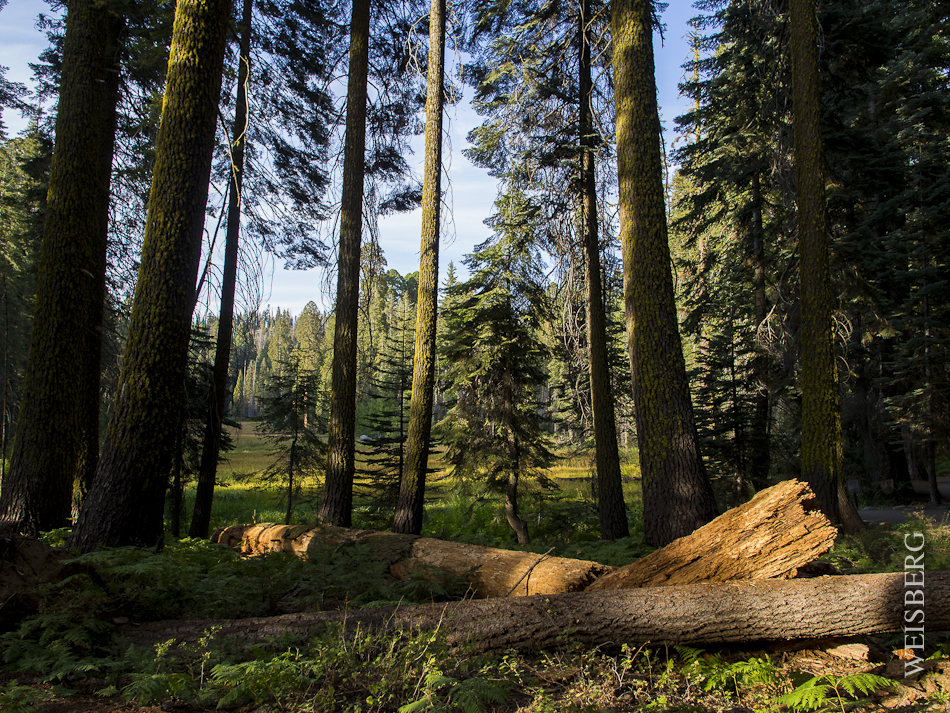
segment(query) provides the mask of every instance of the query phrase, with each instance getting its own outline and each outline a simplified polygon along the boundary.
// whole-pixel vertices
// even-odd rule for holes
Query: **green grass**
[[[514,713],[641,711],[713,713],[727,710],[790,711],[792,698],[809,703],[812,690],[826,693],[823,699],[855,711],[858,704],[838,694],[846,682],[871,670],[867,661],[834,673],[835,679],[806,674],[764,651],[735,652],[622,646],[621,650],[590,650],[567,639],[559,650],[527,655],[502,652],[477,658],[447,649],[444,631],[380,636],[364,631],[348,637],[332,631],[310,641],[275,641],[247,650],[208,632],[203,641],[174,648],[166,642],[153,650],[131,650],[113,637],[114,617],[128,614],[137,621],[165,618],[237,618],[295,611],[443,600],[456,594],[422,579],[394,583],[360,545],[319,553],[306,560],[283,554],[248,558],[206,541],[170,539],[163,552],[132,548],[98,551],[82,557],[70,579],[43,592],[44,611],[0,638],[6,673],[0,673],[0,709],[33,710],[32,703],[56,699],[69,691],[52,687],[63,682],[90,694],[137,701],[138,705],[242,706],[239,710],[336,712],[491,711]],[[630,453],[624,458],[625,492],[632,535],[616,542],[600,542],[589,454],[571,453],[551,473],[561,487],[550,491],[527,483],[522,494],[522,515],[529,521],[533,544],[519,548],[505,519],[502,496],[438,472],[428,493],[423,535],[463,542],[543,552],[621,566],[645,555],[637,462]],[[269,463],[267,443],[248,424],[238,435],[215,496],[212,525],[283,521],[282,493],[254,485],[253,473]],[[914,520],[895,528],[872,528],[855,536],[841,536],[827,559],[848,573],[902,570],[905,533],[924,532],[928,569],[950,569],[950,526]],[[359,496],[354,505],[354,525],[388,530],[392,513]],[[296,522],[314,522],[321,484],[316,476],[306,483]],[[937,692],[930,697],[938,707],[947,701]],[[937,632],[927,638],[931,646],[940,642]]]

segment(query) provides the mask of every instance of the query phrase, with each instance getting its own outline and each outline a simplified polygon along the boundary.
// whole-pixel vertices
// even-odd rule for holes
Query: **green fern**
[[[778,698],[777,702],[790,708],[795,711],[828,711],[833,709],[826,706],[832,705],[843,713],[845,701],[857,698],[859,694],[868,695],[882,688],[894,688],[898,684],[893,680],[869,673],[860,673],[839,677],[831,674],[810,678],[791,692]]]
[[[421,689],[423,695],[415,701],[400,707],[397,713],[446,713],[459,710],[465,713],[482,713],[488,703],[506,703],[510,682],[497,680],[480,675],[464,679],[459,679],[444,675],[438,668],[426,672]]]
[[[30,686],[20,685],[17,679],[13,679],[0,688],[0,709],[6,713],[18,713],[36,710],[34,704],[40,702],[48,702],[54,699],[54,695],[48,691],[39,690]]]
[[[704,690],[722,689],[735,694],[740,701],[742,689],[749,688],[760,685],[769,686],[775,685],[779,679],[779,671],[768,657],[737,661],[733,663],[727,663],[720,654],[707,654],[701,650],[683,646],[676,646],[676,651],[686,664],[686,669],[703,679]]]

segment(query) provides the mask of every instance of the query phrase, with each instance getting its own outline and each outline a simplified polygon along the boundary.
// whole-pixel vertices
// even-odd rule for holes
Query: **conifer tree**
[[[302,480],[317,475],[325,461],[325,445],[318,436],[322,423],[318,416],[318,408],[320,389],[318,372],[306,367],[299,351],[295,351],[279,363],[277,369],[268,377],[262,402],[261,420],[258,429],[274,446],[275,461],[257,476],[257,480],[270,485],[277,484],[286,490],[286,506],[284,524],[291,524],[296,497],[300,494]]]
[[[612,7],[613,66],[615,74],[619,201],[624,264],[624,286],[628,337],[636,412],[644,504],[644,526],[647,543],[662,546],[712,520],[719,511],[701,458],[688,387],[674,299],[660,159],[660,130],[657,110],[652,41],[653,4],[648,0],[621,0]]]
[[[394,308],[389,331],[383,343],[381,359],[371,389],[372,411],[363,424],[370,435],[362,450],[362,462],[357,472],[370,480],[370,487],[376,501],[392,506],[396,506],[408,451],[407,439],[409,423],[414,350],[415,310],[408,294],[404,293]]]
[[[440,224],[443,119],[446,24],[446,0],[432,0],[429,15],[429,61],[426,95],[426,121],[421,252],[411,399],[406,456],[393,525],[393,532],[421,535],[425,486],[430,444],[436,359],[436,331],[437,327]]]
[[[790,254],[789,215],[782,187],[790,183],[789,86],[785,45],[787,18],[771,0],[749,3],[719,2],[703,4],[712,14],[693,18],[695,58],[685,66],[692,71],[683,91],[697,102],[694,109],[676,120],[686,141],[674,154],[680,168],[675,179],[672,233],[681,251],[681,298],[687,311],[683,332],[695,335],[699,387],[703,394],[697,401],[697,422],[709,467],[735,481],[740,498],[768,486],[771,458],[770,427],[773,398],[782,396],[775,363],[776,339],[770,343],[767,316],[774,309],[773,324],[785,317],[785,305],[766,289],[766,273],[782,272]],[[699,57],[701,48],[708,48],[708,57]]]
[[[547,309],[539,251],[522,235],[529,228],[537,210],[523,195],[508,193],[497,201],[498,213],[491,222],[496,234],[464,260],[472,277],[450,288],[451,308],[445,312],[446,332],[442,350],[446,365],[446,377],[454,402],[438,429],[448,448],[445,458],[460,478],[484,479],[489,487],[505,492],[505,515],[520,544],[529,542],[527,523],[520,513],[521,482],[531,477],[545,487],[555,487],[544,472],[554,459],[539,417],[538,389],[545,381],[546,349],[538,333]]]
[[[319,518],[329,524],[347,527],[351,525],[355,448],[356,384],[356,348],[365,150],[369,28],[371,8],[370,0],[354,0],[352,12],[349,73],[347,99],[346,138],[344,153],[344,178],[340,225],[336,310],[326,483]]]
[[[153,545],[162,541],[164,496],[174,450],[176,416],[181,397],[207,197],[229,6],[228,0],[181,0],[177,5],[160,134],[157,149],[142,260],[120,380],[122,385],[111,419],[93,487],[82,507],[71,544],[86,553],[98,545],[115,546],[137,543]]]
[[[225,253],[221,289],[221,300],[217,332],[213,376],[213,395],[206,425],[194,506],[189,532],[190,537],[207,538],[210,518],[220,445],[221,424],[228,392],[227,386],[233,328],[233,317],[238,265],[238,257],[244,172],[245,139],[248,121],[248,104],[247,97],[250,68],[251,25],[253,0],[244,0],[240,41],[237,96],[234,127],[231,145],[231,167],[228,192],[227,231],[225,241]]]
[[[833,299],[830,276],[824,177],[824,155],[821,129],[816,24],[814,0],[790,0],[791,54],[792,63],[795,147],[797,222],[798,226],[802,301],[802,475],[817,496],[821,509],[832,522],[841,524],[848,530],[860,529],[863,525],[845,490],[839,390],[832,315]]]
[[[603,4],[588,0],[575,6],[558,3],[475,4],[474,39],[487,38],[468,74],[476,87],[475,109],[489,118],[469,135],[473,146],[466,155],[501,179],[503,186],[537,195],[544,209],[532,236],[564,264],[568,292],[575,292],[583,313],[579,352],[575,359],[589,374],[582,392],[574,395],[574,400],[589,400],[596,458],[599,517],[602,538],[611,539],[628,536],[620,467],[614,397],[610,369],[602,259],[602,236],[610,234],[609,225],[601,226],[601,207],[597,191],[605,188],[604,169],[610,156],[602,131],[609,123],[608,99],[609,67],[603,67],[607,11]]]
[[[86,486],[98,455],[99,381],[109,195],[118,84],[115,60],[121,20],[106,4],[82,1],[70,4],[63,50],[62,80],[56,124],[56,140],[47,203],[43,245],[39,259],[33,327],[23,398],[9,472],[5,478],[0,496],[0,517],[33,534],[68,524],[74,481],[81,476]]]

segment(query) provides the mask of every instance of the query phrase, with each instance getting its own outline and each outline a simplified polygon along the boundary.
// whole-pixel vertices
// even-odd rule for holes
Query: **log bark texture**
[[[618,647],[622,644],[673,644],[706,645],[893,633],[904,630],[904,573],[785,580],[761,580],[595,592],[583,592],[371,609],[286,615],[277,617],[239,620],[156,622],[122,628],[135,644],[148,645],[174,638],[186,642],[196,641],[210,626],[222,626],[218,636],[232,637],[247,645],[287,634],[311,637],[336,626],[348,633],[364,631],[444,630],[450,648],[478,653],[513,649],[527,653],[553,649],[574,642],[587,646]],[[925,625],[928,633],[950,629],[950,571],[926,572]]]
[[[302,557],[311,557],[317,552],[360,544],[368,546],[374,559],[388,563],[390,574],[397,579],[404,579],[416,573],[448,579],[461,578],[467,581],[476,597],[484,598],[582,591],[598,577],[610,571],[610,567],[593,562],[499,549],[393,533],[326,526],[317,528],[261,524],[252,526],[234,526],[220,529],[212,535],[212,541],[234,547],[247,554],[261,554],[271,552],[291,552]]]
[[[702,528],[619,570],[593,562],[483,547],[428,538],[327,526],[317,528],[264,524],[223,528],[215,532],[211,540],[250,554],[287,551],[306,558],[318,551],[356,544],[369,545],[373,557],[387,564],[391,575],[398,580],[422,573],[429,577],[464,578],[478,597],[520,596],[576,591],[675,585],[743,579],[785,578],[794,576],[798,568],[818,558],[832,547],[837,532],[818,508],[813,495],[806,484],[791,479],[760,492],[751,501],[733,509]]]
[[[747,579],[787,578],[795,575],[798,568],[815,560],[833,546],[837,530],[822,513],[813,494],[806,484],[795,480],[787,480],[760,492],[750,501],[725,513],[706,525],[635,562],[605,575],[592,584],[591,590],[662,586]]]

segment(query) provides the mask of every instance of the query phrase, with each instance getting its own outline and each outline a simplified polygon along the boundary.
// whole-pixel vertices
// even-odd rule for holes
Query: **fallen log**
[[[317,527],[264,524],[221,528],[212,535],[212,541],[232,546],[247,554],[287,552],[310,558],[314,553],[357,544],[369,546],[372,557],[386,565],[394,579],[405,579],[413,575],[448,580],[456,577],[468,583],[477,597],[521,596],[575,591],[675,585],[745,579],[789,577],[830,549],[837,531],[817,508],[813,495],[805,483],[790,479],[760,492],[749,502],[730,510],[685,538],[681,538],[642,559],[618,570],[593,562],[491,548],[408,535],[325,526]]]
[[[476,597],[484,598],[581,591],[598,577],[610,571],[610,567],[594,562],[485,547],[402,534],[326,526],[317,527],[261,525],[222,527],[212,535],[212,541],[234,547],[247,554],[262,554],[270,552],[291,552],[306,559],[319,553],[355,545],[367,546],[374,559],[387,565],[392,576],[400,580],[419,575],[448,582],[453,579],[460,579],[468,585]]]
[[[594,590],[679,585],[703,582],[720,582],[745,579],[785,578],[794,576],[799,568],[817,559],[833,546],[837,530],[820,511],[814,495],[805,483],[791,479],[761,491],[748,502],[730,510],[704,526],[635,562],[602,576],[588,588]]]
[[[211,626],[221,626],[217,636],[229,637],[246,646],[285,634],[314,637],[335,628],[351,635],[355,631],[397,632],[408,630],[442,630],[450,648],[478,653],[513,649],[524,653],[554,649],[573,642],[589,647],[649,644],[713,645],[892,633],[904,631],[904,573],[881,574],[785,580],[763,580],[533,596],[317,613],[305,613],[253,619],[158,622],[123,626],[121,631],[135,643],[148,646],[173,638],[185,644],[197,641]],[[910,609],[924,609],[926,632],[950,630],[950,571],[926,572],[926,606],[912,605]]]

